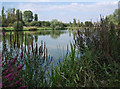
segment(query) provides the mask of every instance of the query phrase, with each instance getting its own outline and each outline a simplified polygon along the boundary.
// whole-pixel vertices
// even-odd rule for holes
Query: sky
[[[118,0],[63,0],[65,1],[61,0],[17,0],[17,3],[16,0],[0,0],[0,9],[3,5],[4,6],[6,11],[9,8],[13,8],[20,9],[23,13],[26,10],[31,10],[35,15],[35,13],[38,14],[39,20],[43,21],[51,21],[53,19],[58,19],[60,21],[64,22],[68,22],[73,21],[73,18],[77,18],[76,19],[84,22],[87,21],[91,21],[91,20],[95,22],[99,21],[100,13],[102,16],[106,16],[113,13],[116,8],[117,10],[118,6]]]

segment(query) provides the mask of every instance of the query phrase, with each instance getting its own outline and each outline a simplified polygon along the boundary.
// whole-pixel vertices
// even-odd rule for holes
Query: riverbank
[[[52,30],[52,28],[48,27],[26,27],[24,26],[22,31],[30,31],[43,30]],[[14,28],[13,27],[1,27],[0,30],[2,30],[4,28],[4,29],[6,32],[13,31],[14,31]]]

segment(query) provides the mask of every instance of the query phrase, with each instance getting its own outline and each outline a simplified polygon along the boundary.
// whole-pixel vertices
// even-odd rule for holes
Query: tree
[[[17,9],[16,12],[16,17],[19,18],[19,9]]]
[[[19,14],[19,20],[22,21],[22,11],[20,11]]]
[[[76,19],[74,17],[73,21],[73,25],[74,27],[77,26]]]
[[[85,24],[86,27],[91,27],[93,25],[92,22],[88,21],[86,21]]]
[[[80,21],[78,19],[78,24],[77,24],[79,28],[80,26]]]
[[[39,15],[35,14],[34,19],[34,21],[38,21],[38,16]]]
[[[116,9],[113,13],[114,14],[111,14],[108,16],[107,17],[109,21],[110,24],[111,20],[114,24],[119,25],[120,25],[120,9]]]
[[[19,25],[18,30],[23,30],[23,24],[20,20],[19,22]],[[16,29],[17,31],[17,22],[18,21],[14,22],[13,26],[15,31]]]
[[[63,29],[64,27],[63,23],[58,21],[59,20],[55,19],[51,21],[51,23],[50,27],[54,30]]]
[[[29,22],[33,21],[33,15],[32,11],[28,10],[30,11],[24,11],[23,18],[24,16],[24,20],[25,22]]]

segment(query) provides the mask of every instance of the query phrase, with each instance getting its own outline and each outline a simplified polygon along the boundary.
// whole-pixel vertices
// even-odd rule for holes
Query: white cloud
[[[71,3],[71,5],[78,5],[78,3]]]
[[[34,3],[30,3],[26,4],[22,3],[17,7],[20,8],[22,11],[27,10],[31,10],[35,13],[41,14],[39,15],[40,19],[44,18],[43,21],[46,18],[51,19],[49,18],[53,19],[55,18],[65,21],[69,20],[69,21],[73,19],[73,18],[77,18],[83,20],[81,21],[89,20],[93,19],[94,21],[98,19],[96,18],[98,18],[100,14],[104,16],[108,15],[112,13],[113,13],[114,10],[118,8],[118,4],[117,6],[118,2],[117,1],[113,2],[98,2],[89,4],[77,3],[72,3],[68,5],[65,4],[64,6],[64,2],[62,5],[50,5],[52,4],[46,5],[37,5]],[[48,14],[43,14],[43,13],[47,13]]]

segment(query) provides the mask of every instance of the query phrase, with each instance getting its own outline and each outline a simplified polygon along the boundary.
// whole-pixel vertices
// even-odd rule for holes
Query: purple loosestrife
[[[27,89],[26,86],[23,86],[18,89]]]
[[[23,51],[20,56],[21,58],[21,60],[24,56]]]
[[[9,60],[9,67],[14,64],[15,64],[15,63],[17,59],[17,57],[14,57],[13,62],[12,60],[11,64]]]
[[[24,64],[20,64],[17,69],[18,72],[20,69],[23,69],[21,68],[25,65]]]
[[[2,66],[2,59],[0,59],[0,69]]]
[[[2,32],[3,36],[5,36],[7,34],[4,32]]]
[[[5,77],[5,78],[9,78],[12,74],[10,73],[6,76]]]
[[[19,80],[14,83],[16,84],[20,84],[20,83],[22,79],[19,79]]]

